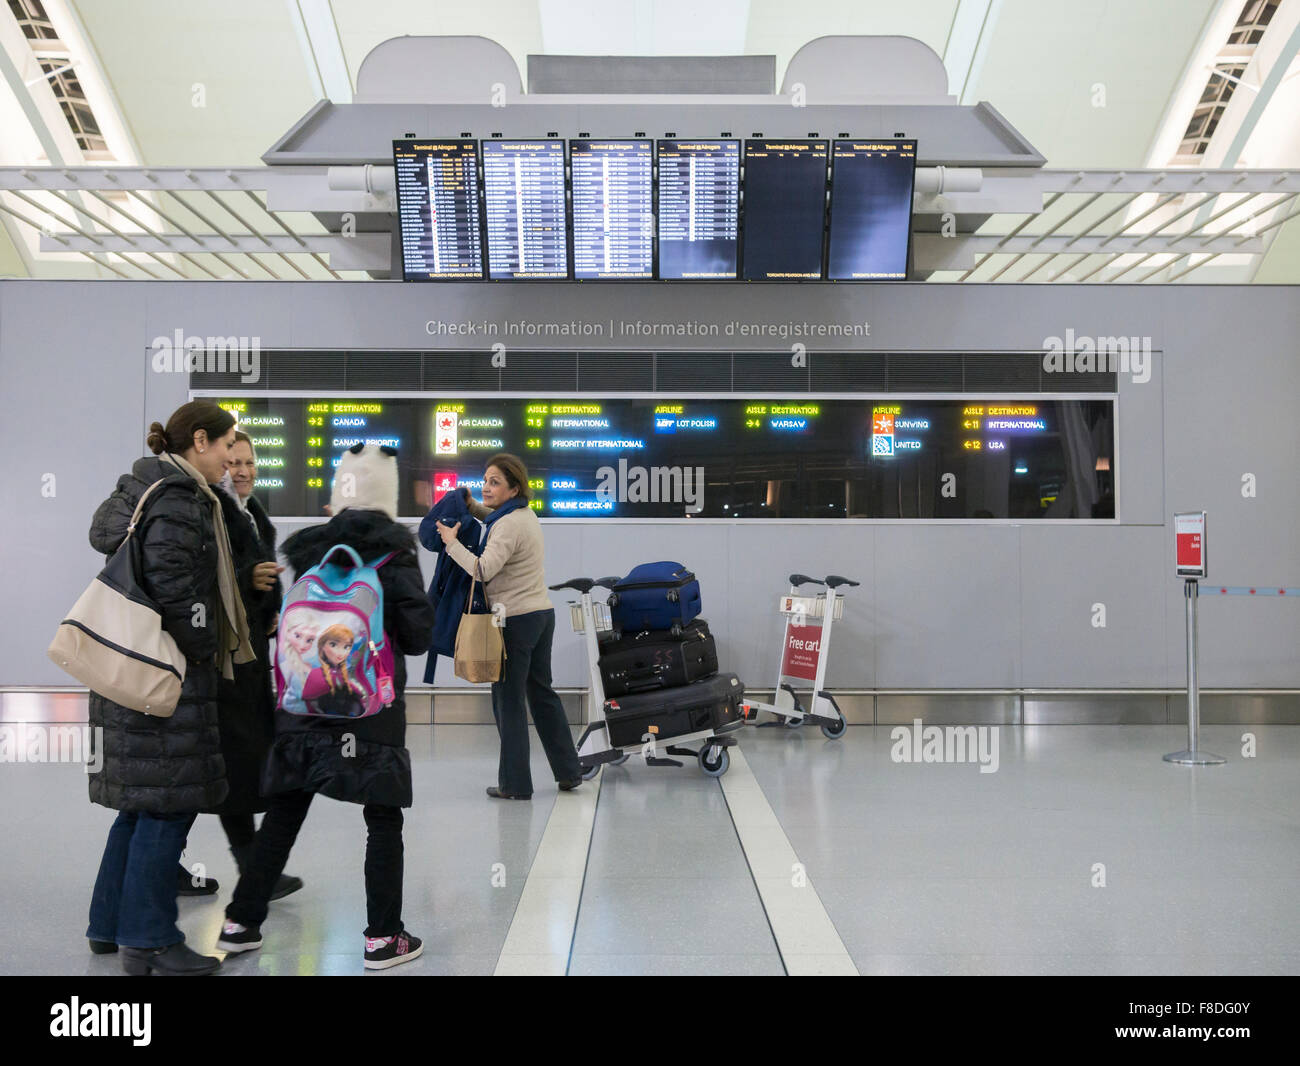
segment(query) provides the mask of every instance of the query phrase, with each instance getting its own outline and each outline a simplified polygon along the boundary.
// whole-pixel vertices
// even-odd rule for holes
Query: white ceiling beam
[[[313,90],[317,99],[327,99],[336,104],[352,103],[354,89],[330,0],[285,0]]]
[[[949,76],[949,91],[962,105],[975,104],[975,92],[990,45],[1000,12],[1002,0],[959,0],[945,47],[943,61]]]

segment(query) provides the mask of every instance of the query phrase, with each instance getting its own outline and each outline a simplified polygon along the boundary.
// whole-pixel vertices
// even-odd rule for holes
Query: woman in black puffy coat
[[[89,540],[96,550],[111,555],[123,541],[135,506],[151,483],[164,482],[150,497],[134,534],[141,546],[143,586],[161,612],[162,625],[188,659],[178,706],[169,718],[149,716],[90,693],[89,725],[102,732],[102,769],[88,777],[91,801],[119,811],[108,838],[94,889],[87,935],[96,954],[121,951],[127,973],[199,974],[214,971],[220,962],[189,949],[177,925],[176,872],[184,841],[197,812],[215,807],[226,798],[227,788],[217,717],[218,679],[238,662],[253,658],[242,607],[231,593],[234,577],[219,506],[206,481],[219,479],[235,433],[232,415],[210,402],[194,401],[176,410],[166,426],[153,422],[148,440],[154,456],[138,460],[93,517]]]

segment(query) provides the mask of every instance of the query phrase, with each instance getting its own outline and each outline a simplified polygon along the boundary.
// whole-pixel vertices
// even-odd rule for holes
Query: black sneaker
[[[260,932],[260,926],[253,926],[245,927],[227,919],[223,924],[222,934],[216,943],[216,948],[231,954],[236,954],[260,948],[263,942]]]
[[[404,930],[392,938],[380,938],[366,937],[366,946],[363,966],[367,969],[387,969],[411,961],[419,957],[423,949],[422,940]]]
[[[269,898],[269,902],[281,899],[298,891],[304,887],[303,879],[294,876],[282,874],[278,879]]]
[[[581,777],[571,780],[557,782],[560,791],[570,791],[575,789],[583,783],[583,779]]]
[[[112,941],[102,941],[88,938],[90,949],[93,954],[109,954],[118,952],[118,945]]]
[[[506,792],[495,786],[490,786],[486,788],[486,793],[489,797],[516,800],[531,800],[531,794],[518,794]]]
[[[215,879],[197,877],[182,865],[177,866],[177,896],[203,896],[216,894],[220,887]]]

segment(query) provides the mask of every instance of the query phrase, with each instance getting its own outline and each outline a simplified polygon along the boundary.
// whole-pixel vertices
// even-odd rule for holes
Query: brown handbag
[[[457,677],[473,683],[495,682],[500,680],[505,652],[501,631],[487,601],[485,587],[484,600],[489,608],[488,613],[478,614],[471,613],[475,583],[481,579],[481,562],[471,577],[470,592],[458,627],[454,652],[454,672]]]

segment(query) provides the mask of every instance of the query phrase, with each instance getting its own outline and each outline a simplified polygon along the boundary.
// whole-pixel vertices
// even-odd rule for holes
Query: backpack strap
[[[366,565],[377,570],[393,559],[398,554],[397,550],[384,555],[375,561]]]

